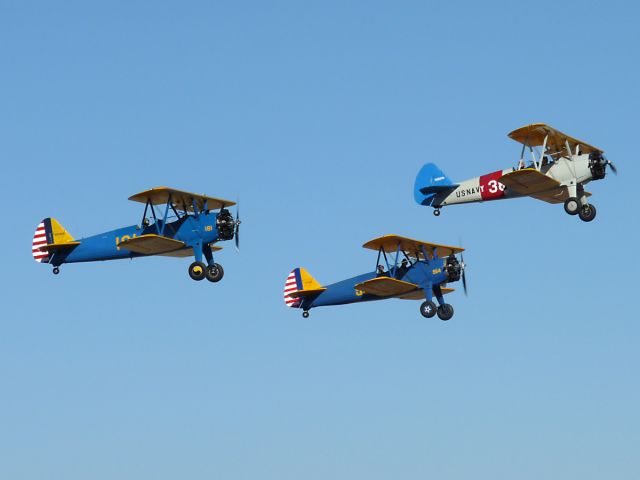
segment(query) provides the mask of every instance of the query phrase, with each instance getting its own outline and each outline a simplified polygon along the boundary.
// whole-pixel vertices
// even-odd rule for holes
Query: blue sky
[[[5,203],[3,313],[0,323],[0,477],[13,479],[212,478],[248,479],[405,478],[635,478],[640,465],[636,449],[640,438],[636,288],[638,234],[637,199],[638,8],[625,2],[539,2],[522,6],[509,2],[280,2],[0,2],[0,153]],[[30,258],[31,237],[39,220],[53,215],[77,238],[140,220],[140,205],[125,200],[132,194],[158,184],[241,200],[244,224],[241,254],[228,244],[218,257],[227,272],[222,283],[194,282],[187,276],[188,260],[160,258],[64,266],[59,278]],[[599,217],[586,225],[554,206],[528,199],[445,208],[439,219],[412,200],[413,178],[423,163],[433,161],[456,181],[516,164],[520,147],[505,135],[515,127],[542,121],[603,148],[621,172],[589,186]],[[372,269],[376,258],[359,246],[385,232],[465,246],[471,296],[451,295],[456,314],[448,323],[420,317],[417,302],[391,301],[314,310],[308,320],[282,303],[283,281],[294,266],[303,266],[323,284]]]

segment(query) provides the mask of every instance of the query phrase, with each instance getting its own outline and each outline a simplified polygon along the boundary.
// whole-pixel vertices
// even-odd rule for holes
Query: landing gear
[[[587,222],[589,222],[593,220],[596,216],[596,209],[594,205],[592,204],[586,204],[581,207],[581,208],[579,212],[579,217],[582,221]]]
[[[211,282],[217,282],[222,279],[224,275],[224,269],[220,264],[214,263],[207,266],[205,274],[206,278]]]
[[[309,317],[309,312],[306,310],[305,309],[302,313],[303,318],[305,318],[305,319]]]
[[[59,267],[54,267],[53,269],[53,273],[54,275],[58,275],[60,272],[60,271]]]
[[[440,319],[444,321],[451,319],[454,313],[454,311],[453,307],[449,304],[443,304],[437,307],[437,314]]]
[[[441,213],[440,208],[435,208],[433,212],[433,215],[436,216],[440,216]]]
[[[564,205],[565,212],[570,215],[574,215],[579,214],[579,213],[581,209],[580,201],[575,197],[570,197],[565,200]]]
[[[435,303],[429,300],[423,302],[420,307],[420,312],[425,318],[429,318],[433,317],[436,313],[437,308],[436,307]]]
[[[204,263],[195,261],[191,264],[188,269],[189,275],[193,280],[200,281],[204,279],[206,275],[206,267]]]

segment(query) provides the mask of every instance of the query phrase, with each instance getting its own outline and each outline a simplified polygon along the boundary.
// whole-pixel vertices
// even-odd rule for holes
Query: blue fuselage
[[[301,308],[308,309],[321,306],[340,305],[368,301],[381,300],[387,298],[375,295],[371,295],[355,289],[355,285],[383,275],[388,276],[407,282],[415,284],[429,292],[425,292],[425,298],[430,298],[430,290],[447,282],[447,275],[444,268],[445,260],[437,258],[432,260],[415,262],[406,269],[398,268],[382,274],[372,272],[363,274],[325,286],[326,290],[313,297],[303,299]]]
[[[144,254],[135,253],[118,246],[122,241],[148,234],[158,234],[184,242],[188,248],[196,248],[217,241],[219,237],[216,221],[218,214],[211,212],[207,214],[203,213],[197,216],[188,215],[171,222],[167,222],[163,230],[161,220],[146,227],[135,225],[120,228],[77,240],[81,243],[68,252],[59,252],[53,263],[57,264],[122,259],[144,256]]]

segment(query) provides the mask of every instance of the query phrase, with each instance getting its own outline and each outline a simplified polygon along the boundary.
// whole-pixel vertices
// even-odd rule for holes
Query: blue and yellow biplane
[[[307,318],[311,308],[393,298],[408,300],[424,300],[420,307],[421,314],[426,318],[430,318],[437,314],[441,320],[449,320],[454,314],[454,308],[444,301],[443,296],[455,290],[445,285],[462,279],[465,295],[467,290],[465,272],[465,265],[461,253],[463,248],[424,242],[396,235],[385,235],[365,243],[362,247],[378,251],[375,271],[360,275],[323,287],[303,268],[296,268],[289,274],[284,287],[284,301],[288,307],[303,309],[302,316]],[[438,306],[432,301],[435,296]],[[392,264],[387,254],[391,254]],[[455,256],[460,253],[460,260]],[[379,262],[384,258],[384,265]]]
[[[239,245],[239,229],[240,221],[236,212],[236,219],[227,208],[233,206],[235,202],[164,187],[156,187],[131,196],[129,200],[145,204],[141,224],[124,227],[77,240],[64,229],[55,218],[46,218],[38,225],[32,243],[32,255],[37,262],[52,264],[54,274],[59,274],[61,264],[132,258],[157,255],[171,257],[194,257],[195,261],[189,267],[188,272],[192,279],[199,280],[206,278],[212,282],[219,282],[224,274],[223,266],[214,262],[213,253],[222,249],[214,243],[235,239],[237,249]]]

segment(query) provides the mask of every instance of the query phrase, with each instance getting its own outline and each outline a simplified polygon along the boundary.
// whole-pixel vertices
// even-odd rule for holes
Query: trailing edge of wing
[[[419,289],[412,292],[406,293],[408,294],[399,295],[397,298],[405,300],[425,300],[425,294],[423,289]],[[445,295],[455,291],[455,289],[446,287],[442,287],[441,290],[443,295]]]

